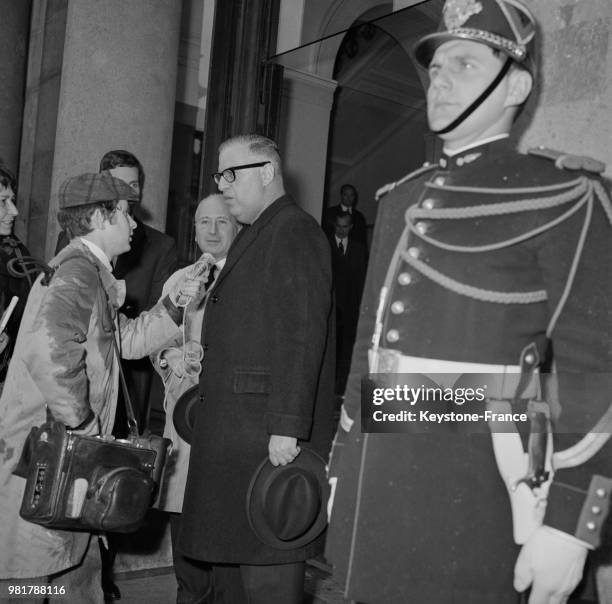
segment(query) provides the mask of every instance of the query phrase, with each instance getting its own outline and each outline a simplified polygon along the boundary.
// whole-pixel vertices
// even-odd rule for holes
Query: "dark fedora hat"
[[[327,523],[327,501],[329,493],[324,460],[312,450],[303,448],[293,462],[284,466],[273,466],[267,457],[263,460],[254,473],[247,492],[246,509],[249,524],[256,535],[263,543],[281,550],[295,549],[311,543],[323,532]]]
[[[181,438],[188,443],[192,443],[191,442],[195,420],[195,414],[197,406],[200,402],[199,386],[196,384],[184,392],[178,399],[175,406],[173,414],[173,420],[176,431]]]

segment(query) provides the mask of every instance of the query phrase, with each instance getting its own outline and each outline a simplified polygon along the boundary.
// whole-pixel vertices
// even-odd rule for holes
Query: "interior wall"
[[[342,184],[354,185],[359,193],[358,208],[364,213],[368,226],[373,225],[377,213],[376,190],[387,182],[396,180],[405,174],[421,166],[425,159],[424,135],[427,131],[424,94],[419,78],[405,49],[385,31],[375,26],[358,28],[345,36],[337,57],[335,74],[338,84],[330,126],[330,143],[328,149],[326,189],[326,206],[339,203]],[[361,18],[368,19],[370,13]]]

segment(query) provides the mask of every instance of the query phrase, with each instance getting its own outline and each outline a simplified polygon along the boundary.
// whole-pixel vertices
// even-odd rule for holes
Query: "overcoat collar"
[[[288,195],[283,195],[267,207],[260,215],[253,224],[244,226],[238,234],[229,250],[225,265],[219,275],[215,285],[215,289],[219,287],[226,276],[253,242],[256,240],[261,229],[267,225],[273,218],[277,214],[284,208],[295,203]]]

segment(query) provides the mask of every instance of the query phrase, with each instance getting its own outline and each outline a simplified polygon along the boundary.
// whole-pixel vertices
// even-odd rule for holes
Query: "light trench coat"
[[[30,293],[17,339],[15,349],[0,402],[0,579],[40,577],[60,572],[79,563],[84,554],[90,537],[90,533],[52,530],[23,520],[18,516],[26,480],[12,474],[30,429],[46,421],[46,405],[54,418],[71,426],[79,425],[87,416],[90,406],[99,418],[102,433],[110,433],[115,419],[119,380],[118,363],[111,340],[112,332],[103,289],[108,293],[114,317],[125,296],[125,288],[79,239],[75,239],[49,263],[59,267],[48,285],[42,285],[40,276]],[[180,318],[175,307],[165,300],[133,320],[119,314],[120,347],[123,358],[140,358],[153,352],[178,335]]]
[[[159,509],[169,512],[181,513],[182,509],[190,452],[190,445],[179,436],[174,426],[173,415],[177,401],[184,392],[199,382],[199,375],[191,375],[177,376],[169,367],[164,369],[160,368],[159,360],[162,349],[158,354],[152,355],[151,359],[156,370],[161,377],[165,388],[164,408],[166,415],[165,426],[163,435],[172,441],[173,447],[166,466],[158,505]],[[187,306],[185,322],[185,340],[200,343],[204,311],[206,299],[193,301]],[[171,275],[164,285],[162,292],[162,298],[177,285],[180,279],[189,274],[194,269],[195,263],[177,271]],[[170,345],[182,349],[183,339],[182,334]]]

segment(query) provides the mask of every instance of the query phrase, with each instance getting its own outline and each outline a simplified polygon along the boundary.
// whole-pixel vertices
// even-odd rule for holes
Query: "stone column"
[[[327,149],[330,121],[330,114],[337,82],[318,76],[285,67],[279,142],[284,165],[285,182],[287,190],[301,207],[320,221],[322,210],[326,169]]]
[[[54,251],[58,228],[56,217],[58,188],[64,178],[84,172],[98,172],[99,158],[109,149],[125,149],[135,154],[143,164],[146,176],[143,203],[146,222],[163,230],[165,224],[175,98],[181,3],[176,0],[80,0],[73,2],[54,0],[33,0],[39,31],[32,37],[40,42],[30,50],[30,62],[44,48],[38,71],[29,74],[27,108],[31,109],[30,118],[24,129],[22,159],[30,168],[32,182],[28,242],[33,253],[49,258]],[[54,56],[58,57],[52,74],[58,81],[56,88],[45,97],[46,75],[45,68]],[[45,116],[47,101],[56,105],[55,115]],[[47,172],[34,169],[37,160]],[[53,19],[60,22],[64,27],[53,26]]]
[[[0,161],[13,172],[17,171],[18,166],[26,66],[26,56],[29,27],[30,7],[31,3],[27,0],[16,2],[12,0],[0,0],[0,80],[3,84],[0,88],[0,131],[2,135],[0,139]]]

